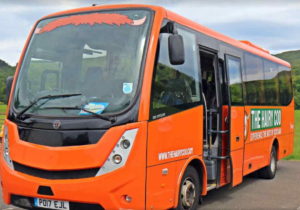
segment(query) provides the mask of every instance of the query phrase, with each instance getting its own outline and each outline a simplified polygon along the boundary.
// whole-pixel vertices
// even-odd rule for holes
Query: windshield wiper
[[[116,120],[115,117],[111,118],[104,116],[101,114],[96,113],[89,110],[83,107],[75,106],[73,107],[47,107],[47,109],[60,109],[75,110],[81,110],[87,113],[89,113],[103,120],[110,121],[108,122],[115,123]]]
[[[17,114],[16,118],[18,119],[31,108],[35,105],[41,100],[46,99],[50,99],[48,100],[42,104],[39,106],[41,106],[47,102],[52,99],[59,98],[63,98],[77,96],[83,95],[81,93],[77,93],[75,94],[68,94],[52,95],[48,95],[40,97],[36,99],[32,102],[25,108],[19,113]]]

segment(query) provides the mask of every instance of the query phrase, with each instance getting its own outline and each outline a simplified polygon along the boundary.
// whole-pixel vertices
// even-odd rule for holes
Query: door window
[[[241,63],[240,59],[232,56],[227,56],[227,65],[229,84],[230,93],[231,103],[233,105],[243,105],[243,89],[242,85],[241,68]]]
[[[157,65],[156,63],[152,89],[151,110],[151,117],[153,120],[191,108],[200,104],[200,84],[199,79],[196,40],[196,36],[192,33],[184,29],[178,28],[178,33],[183,36],[184,46],[185,62],[181,65],[171,65],[169,59],[168,42],[169,34],[163,33],[160,36]]]

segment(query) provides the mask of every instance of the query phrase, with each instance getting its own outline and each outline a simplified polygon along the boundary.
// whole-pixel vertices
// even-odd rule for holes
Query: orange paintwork
[[[126,166],[107,174],[98,177],[73,180],[51,180],[43,179],[23,174],[9,169],[2,156],[0,161],[1,173],[1,177],[3,185],[3,193],[6,203],[10,203],[9,195],[14,194],[35,197],[73,201],[79,201],[89,203],[98,203],[107,209],[116,209],[120,207],[140,209],[144,207],[145,197],[141,192],[145,192],[145,182],[146,176],[145,172],[146,162],[146,157],[142,155],[146,153],[145,137],[147,133],[147,122],[140,122],[117,127],[108,131],[103,139],[96,144],[95,147],[103,146],[101,142],[113,140],[96,152],[93,147],[74,146],[73,149],[78,151],[71,156],[80,163],[71,162],[68,166],[70,159],[68,152],[65,154],[60,153],[59,158],[51,158],[50,152],[54,156],[59,152],[54,148],[48,148],[48,154],[41,155],[36,146],[28,147],[25,153],[21,152],[20,156],[22,156],[29,161],[27,164],[38,164],[40,158],[44,163],[41,169],[48,169],[50,164],[53,168],[57,170],[63,166],[69,169],[73,169],[85,167],[85,165],[79,166],[79,163],[84,164],[89,161],[94,162],[98,162],[98,167],[103,165],[102,160],[106,159],[111,151],[112,144],[127,130],[138,128],[138,132],[129,158]],[[12,124],[7,121],[4,123],[10,128],[9,137],[12,141],[11,150],[12,148],[12,158],[16,161],[21,161],[21,159],[15,159],[16,152],[15,149],[24,144],[14,136],[13,129],[11,129]],[[51,186],[56,197],[51,196],[44,196],[37,194],[37,188],[41,185]],[[129,195],[133,198],[131,203],[126,203],[123,199],[123,195]],[[42,157],[48,157],[47,161]]]
[[[203,107],[199,106],[186,111],[185,111],[153,121],[148,123],[148,134],[147,157],[147,166],[151,169],[147,171],[148,176],[147,183],[147,193],[150,197],[147,201],[147,208],[164,209],[171,208],[170,204],[174,205],[177,200],[175,199],[179,191],[179,184],[188,162],[187,157],[192,155],[171,158],[163,160],[159,160],[159,154],[165,152],[174,151],[182,149],[192,148],[193,150],[192,156],[194,156],[204,165],[202,158],[203,140],[203,117]],[[170,173],[166,176],[162,175],[162,168],[168,168]],[[200,174],[206,186],[206,174],[204,170],[204,175]],[[157,191],[162,189],[160,185],[164,185],[167,190],[161,192]],[[206,194],[206,187],[204,186],[202,194]],[[161,198],[162,194],[164,199]]]
[[[214,38],[273,61],[291,67],[288,63],[260,50],[218,33],[182,17],[161,7],[145,5],[108,5],[83,8],[56,13],[46,17],[59,16],[90,11],[105,10],[120,8],[148,8],[155,11],[145,62],[144,75],[142,80],[141,97],[137,122],[110,128],[97,144],[85,146],[76,146],[65,148],[56,148],[36,145],[20,141],[16,125],[6,119],[5,124],[9,129],[10,149],[12,160],[36,168],[48,170],[69,170],[101,167],[123,133],[128,129],[139,128],[134,145],[128,160],[125,166],[115,171],[98,177],[73,180],[47,180],[19,173],[10,169],[5,162],[2,155],[0,159],[0,168],[3,187],[3,195],[5,203],[10,203],[10,195],[13,194],[34,197],[90,203],[98,203],[107,209],[142,209],[146,208],[153,209],[163,209],[175,207],[178,203],[179,185],[186,168],[193,160],[203,169],[199,173],[203,186],[202,195],[207,194],[207,177],[205,165],[203,159],[203,115],[204,109],[202,105],[153,121],[149,121],[152,80],[160,29],[163,19],[167,18]],[[283,158],[292,152],[293,144],[294,121],[293,112],[294,107],[293,102],[288,107],[282,107],[282,134],[271,138],[254,141],[250,141],[249,119],[245,121],[245,113],[249,114],[251,107],[230,107],[224,107],[224,120],[228,111],[231,115],[230,139],[223,134],[223,146],[230,145],[231,158],[233,167],[231,175],[227,169],[230,165],[228,161],[222,161],[221,168],[221,187],[231,181],[227,178],[232,177],[232,185],[238,185],[242,180],[243,176],[268,164],[271,147],[275,138],[279,141],[278,157]],[[188,155],[159,160],[159,153],[175,151],[192,147],[192,153]],[[51,186],[56,196],[44,196],[36,194],[39,185]],[[29,43],[28,39],[19,62],[12,87],[14,87],[25,52]],[[133,198],[131,203],[125,202],[124,195],[129,195]],[[162,169],[169,169],[167,174],[162,173]],[[245,135],[244,126],[246,126],[247,135]],[[250,170],[248,167],[250,162],[252,166]],[[228,128],[223,123],[223,129]],[[238,135],[240,141],[235,141]]]
[[[256,45],[251,42],[245,40],[241,40],[239,41],[250,46],[258,49],[266,53],[270,54],[271,53],[267,50],[260,47]]]
[[[243,174],[243,164],[244,142],[244,107],[236,107],[232,106],[230,112],[230,117],[231,121],[230,130],[230,150],[232,165],[232,186],[236,186],[236,185],[241,183],[242,182]]]
[[[228,170],[230,166],[229,161],[230,160],[221,160],[220,175],[221,173],[220,180],[220,186],[223,186],[230,182],[230,173]],[[229,107],[228,105],[224,105],[222,108],[222,130],[229,130]],[[226,133],[222,135],[222,151],[221,155],[223,156],[227,156],[228,151],[227,150],[228,147],[230,142],[229,139],[229,135],[230,134]]]
[[[30,164],[31,167],[47,170],[69,170],[90,168],[94,168],[98,167],[104,163],[112,150],[122,135],[123,132],[117,127],[112,128],[106,133],[98,144],[76,147],[76,146],[64,148],[65,147],[49,147],[25,142],[20,140],[18,133],[17,126],[13,123],[7,121],[6,124],[8,128],[9,132],[10,142],[11,150],[10,148],[11,158],[17,162],[26,165]],[[98,155],[99,151],[101,151],[101,156]]]
[[[109,14],[91,13],[93,14],[77,15],[70,16],[68,17],[64,17],[53,21],[45,25],[44,27],[40,29],[38,33],[42,33],[51,31],[57,28],[72,24],[72,25],[76,25],[87,24],[92,26],[95,24],[104,24],[102,23],[109,24],[114,24],[119,26],[124,24],[128,24],[133,25],[134,21],[128,18],[127,16],[119,14]]]
[[[248,133],[247,137],[245,140],[244,165],[244,176],[256,170],[265,166],[269,164],[270,158],[270,152],[274,141],[277,140],[279,145],[278,150],[278,160],[289,155],[293,152],[294,126],[294,101],[292,101],[290,105],[286,107],[278,107],[282,109],[281,130],[282,133],[280,135],[276,135],[257,140],[251,140],[250,137],[251,133],[255,133],[255,131],[250,132],[250,119],[248,119],[247,133]],[[259,106],[246,106],[245,110],[248,116],[251,108],[279,108],[275,107],[267,106],[268,107],[263,106],[257,107]],[[249,164],[252,164],[250,169]]]

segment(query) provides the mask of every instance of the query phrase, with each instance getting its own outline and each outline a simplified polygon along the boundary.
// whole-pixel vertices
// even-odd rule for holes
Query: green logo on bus
[[[282,126],[281,125],[281,109],[251,109],[251,131],[255,131],[260,130],[278,127]]]

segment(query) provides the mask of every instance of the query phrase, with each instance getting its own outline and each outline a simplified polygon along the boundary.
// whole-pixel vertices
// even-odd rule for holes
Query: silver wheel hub
[[[181,191],[181,195],[182,205],[185,209],[191,208],[193,205],[195,201],[196,195],[196,189],[194,183],[188,178],[186,178],[183,183]]]
[[[272,172],[274,173],[276,169],[276,160],[274,155],[272,155],[271,158],[271,166],[270,164],[271,168],[270,166]]]

